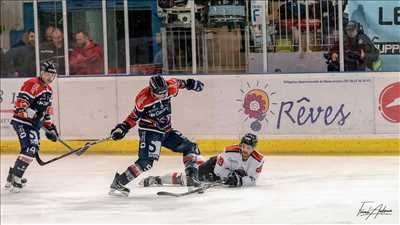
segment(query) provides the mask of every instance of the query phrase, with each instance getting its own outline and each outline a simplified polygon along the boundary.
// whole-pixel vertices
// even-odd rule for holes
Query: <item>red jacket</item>
[[[84,48],[76,48],[71,52],[69,56],[70,64],[70,75],[87,75],[104,74],[104,61],[103,52],[102,48],[91,40],[90,39],[88,45]]]

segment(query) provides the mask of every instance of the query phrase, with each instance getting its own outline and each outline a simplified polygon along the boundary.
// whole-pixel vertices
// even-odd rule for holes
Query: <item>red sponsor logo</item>
[[[396,82],[384,88],[380,95],[379,100],[379,109],[383,117],[390,122],[395,123],[399,123],[400,121],[400,82]]]
[[[263,165],[259,166],[256,170],[257,173],[261,173]]]
[[[222,157],[218,157],[217,165],[218,164],[220,166],[222,166],[224,162],[224,159]]]

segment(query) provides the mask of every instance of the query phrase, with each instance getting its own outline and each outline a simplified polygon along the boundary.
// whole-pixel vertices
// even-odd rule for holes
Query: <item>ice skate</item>
[[[9,189],[13,188],[14,175],[13,174],[13,168],[11,167],[10,166],[9,171],[6,182],[5,189]],[[22,178],[20,184],[21,182],[21,188],[25,186],[27,182],[27,179],[26,178]]]
[[[196,188],[201,187],[201,183],[198,178],[198,173],[197,169],[193,168],[187,168],[186,171],[186,186],[188,187],[188,191],[191,191]],[[198,192],[201,193],[202,193],[202,191]]]
[[[119,196],[122,195],[126,197],[130,196],[129,195],[130,190],[122,185],[119,180],[119,176],[121,176],[117,173],[116,173],[113,181],[110,187],[109,195]]]

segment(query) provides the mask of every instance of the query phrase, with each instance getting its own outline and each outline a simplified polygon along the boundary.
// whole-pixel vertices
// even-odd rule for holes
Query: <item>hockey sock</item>
[[[127,168],[125,172],[120,175],[119,180],[122,185],[126,185],[127,184],[133,180],[137,177],[142,173],[142,171],[139,165],[135,164],[133,164]]]
[[[174,173],[165,174],[167,175],[160,176],[160,178],[162,182],[162,184],[182,185],[183,185],[182,173],[180,172],[172,172]]]
[[[185,166],[185,170],[192,169],[198,170],[198,166],[197,161],[198,155],[191,153],[192,154],[185,155],[183,158],[183,162]]]
[[[17,159],[14,165],[13,169],[13,173],[16,177],[21,178],[25,172],[25,171],[29,165],[33,160],[34,159],[30,157],[22,154],[20,154]]]

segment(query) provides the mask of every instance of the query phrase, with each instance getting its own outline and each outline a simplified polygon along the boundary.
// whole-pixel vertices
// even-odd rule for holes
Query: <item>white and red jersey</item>
[[[244,161],[242,158],[241,149],[240,145],[235,145],[226,147],[224,152],[218,155],[214,170],[215,175],[219,176],[222,180],[226,180],[231,172],[235,170],[240,169],[245,171],[247,175],[242,178],[243,186],[251,186],[255,185],[258,178],[262,171],[263,164],[264,162],[263,155],[254,150],[248,159]]]
[[[186,88],[186,82],[183,80],[173,78],[166,81],[168,88],[168,94],[166,98],[162,99],[158,99],[152,94],[149,86],[146,87],[139,92],[135,99],[135,106],[132,111],[124,121],[126,123],[133,127],[139,122],[139,128],[158,131],[165,132],[171,129],[171,115],[172,111],[171,106],[171,98],[177,96],[180,89]]]
[[[44,83],[40,78],[36,77],[37,78],[32,78],[24,82],[17,96],[15,103],[15,108],[13,117],[12,122],[16,122],[25,124],[33,127],[39,130],[42,125],[47,128],[52,125],[51,116],[53,113],[52,100],[52,96],[53,92],[51,86]]]

